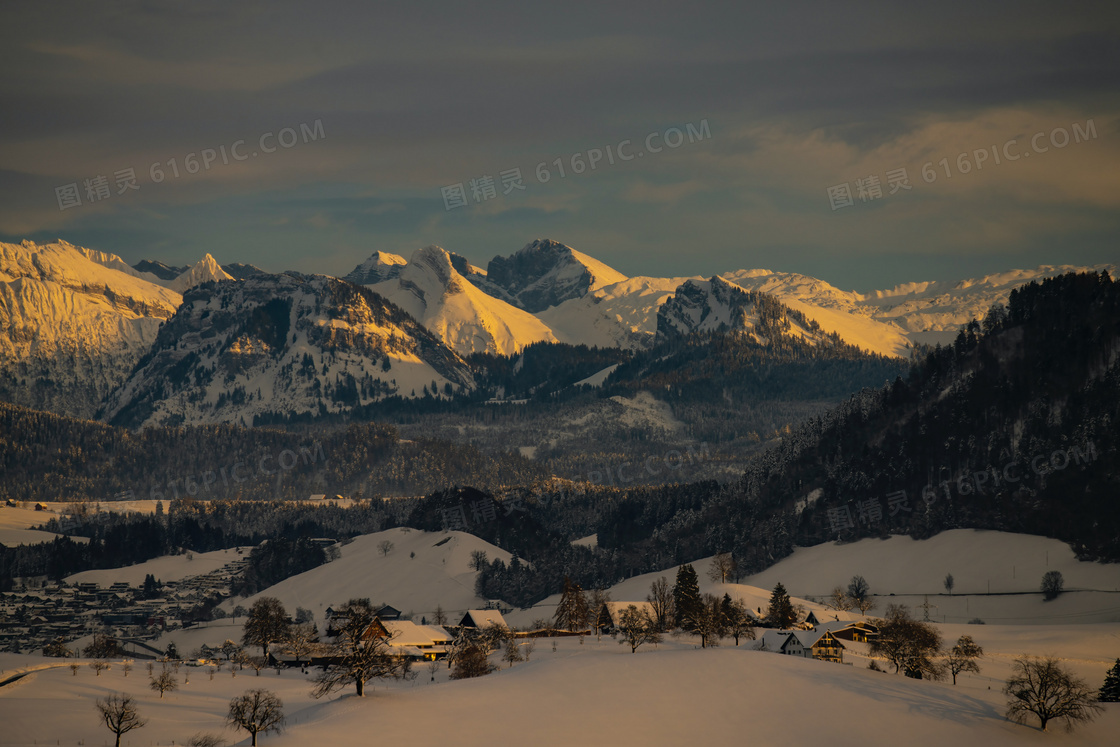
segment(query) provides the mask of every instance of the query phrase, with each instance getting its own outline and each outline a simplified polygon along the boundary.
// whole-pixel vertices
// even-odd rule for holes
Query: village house
[[[460,622],[459,627],[482,629],[491,624],[495,624],[502,627],[509,628],[501,612],[495,609],[488,609],[486,610],[468,610]]]
[[[431,625],[421,625],[405,620],[379,620],[385,637],[390,647],[398,655],[417,660],[430,661],[446,657],[453,638],[446,630],[439,626]]]
[[[826,631],[832,634],[836,639],[865,643],[878,636],[879,631],[877,626],[869,622],[861,620],[855,621],[839,621],[833,620],[820,623],[815,625],[814,629],[822,632]]]
[[[806,658],[812,658],[839,663],[843,663],[843,652],[845,648],[830,632],[824,631],[784,630],[767,630],[754,648],[759,650]]]

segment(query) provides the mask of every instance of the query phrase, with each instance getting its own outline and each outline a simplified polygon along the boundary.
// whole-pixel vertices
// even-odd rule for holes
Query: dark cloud
[[[225,261],[324,267],[316,244],[328,244],[338,274],[376,248],[397,252],[434,241],[482,262],[542,234],[594,244],[580,247],[629,272],[693,273],[680,258],[715,271],[744,266],[789,235],[787,261],[828,266],[829,241],[844,245],[848,262],[828,278],[854,284],[860,260],[903,278],[947,267],[897,248],[921,243],[927,256],[958,253],[961,237],[943,226],[970,222],[985,203],[964,189],[939,195],[939,206],[908,230],[886,203],[819,229],[826,187],[881,158],[909,158],[924,150],[912,138],[929,136],[928,151],[951,146],[931,123],[975,131],[984,146],[991,112],[1025,112],[1023,128],[1054,114],[1100,124],[1099,165],[1119,172],[1114,127],[1120,113],[1120,13],[1114,3],[954,2],[910,6],[894,2],[765,4],[573,3],[540,5],[431,3],[141,2],[7,4],[0,13],[0,233],[13,238],[56,235],[135,258],[152,250],[179,264],[220,246]],[[516,166],[529,174],[537,164],[703,119],[713,126],[711,143],[544,185],[455,212],[444,211],[438,188]],[[155,163],[320,119],[327,139],[193,177],[150,184],[128,198],[59,212],[53,187],[132,166],[142,173]],[[1062,217],[1040,236],[1080,237],[1060,260],[1089,262],[1117,227],[1098,213],[1116,206],[1099,194],[1118,187],[1106,179],[1095,194],[1055,190],[1050,198],[1001,202],[998,215],[1009,222],[1041,213]],[[1046,249],[1016,236],[962,254],[978,267],[1043,257]],[[1046,161],[1053,174],[1030,172],[1035,184],[1068,183],[1072,159]],[[880,212],[891,228],[875,228]]]

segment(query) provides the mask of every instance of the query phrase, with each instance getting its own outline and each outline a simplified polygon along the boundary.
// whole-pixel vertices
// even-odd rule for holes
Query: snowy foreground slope
[[[766,745],[1113,745],[1120,730],[1120,704],[1107,704],[1099,719],[1068,736],[1055,726],[1047,733],[1004,720],[1005,699],[1000,690],[1019,654],[1051,655],[1096,689],[1120,651],[1120,609],[1106,615],[1107,622],[1084,623],[1086,606],[1101,604],[1091,594],[1120,598],[1116,592],[1068,592],[1049,604],[1037,594],[979,596],[978,579],[996,578],[1006,563],[1015,563],[1015,575],[1004,580],[1013,591],[1022,567],[1033,580],[1040,568],[1061,569],[1069,587],[1114,588],[1120,568],[1076,562],[1064,544],[1040,537],[960,529],[920,542],[902,538],[806,548],[742,584],[717,584],[706,579],[707,560],[693,561],[703,590],[742,598],[753,608],[766,603],[769,586],[781,579],[794,595],[820,593],[860,572],[870,581],[873,592],[927,594],[941,606],[950,601],[938,595],[947,561],[959,584],[953,602],[989,600],[1003,616],[1013,617],[1020,604],[1023,624],[935,624],[948,644],[967,633],[986,650],[979,674],[963,674],[955,685],[869,671],[866,645],[847,641],[843,665],[760,652],[725,639],[717,649],[702,649],[694,636],[667,636],[662,644],[642,646],[635,655],[611,637],[538,639],[530,660],[503,669],[482,679],[451,681],[442,663],[434,675],[418,664],[415,679],[374,683],[363,700],[344,692],[321,702],[311,699],[309,678],[296,670],[210,674],[206,669],[183,667],[178,689],[161,700],[149,688],[143,661],[126,678],[119,663],[99,677],[85,665],[75,676],[65,666],[34,673],[0,689],[1,744],[104,744],[107,733],[94,717],[93,700],[113,690],[134,694],[149,724],[121,743],[178,745],[200,732],[221,736],[237,746],[249,744],[245,734],[222,726],[229,700],[250,688],[265,687],[282,697],[289,722],[286,732],[261,738],[261,745],[369,745],[376,735],[377,743],[484,745],[503,744],[568,745],[596,740],[615,745],[695,745],[716,743]],[[342,558],[268,589],[292,610],[296,605],[312,608],[321,624],[322,605],[361,595],[422,615],[427,607],[477,605],[469,559],[475,549],[509,561],[509,555],[469,534],[395,529],[361,537],[342,547]],[[242,620],[225,619],[163,637],[186,651],[240,637]],[[626,580],[609,590],[614,601],[643,600],[651,581],[664,574],[672,581],[675,568]],[[0,683],[21,669],[60,664],[44,657],[0,654]],[[533,608],[506,615],[517,627],[553,613],[555,597]],[[1031,617],[1069,603],[1074,616],[1042,621]],[[879,605],[901,600],[915,606],[914,596],[878,596]],[[395,545],[386,556],[376,546],[387,539]],[[815,611],[825,607],[798,599]]]
[[[98,678],[86,667],[74,676],[65,668],[41,671],[0,689],[0,706],[5,722],[4,745],[103,743],[107,733],[96,721],[92,702],[110,690],[133,693],[149,725],[129,736],[132,745],[183,743],[198,732],[223,736],[235,745],[249,744],[245,733],[225,729],[222,724],[229,699],[257,686],[272,690],[283,700],[290,724],[283,734],[262,738],[262,746],[346,745],[393,744],[488,746],[498,744],[567,745],[597,741],[614,745],[660,745],[745,744],[773,746],[820,744],[843,745],[1112,745],[1120,725],[1120,708],[1110,703],[1100,719],[1069,736],[1054,728],[1047,734],[1005,721],[999,683],[985,678],[1007,676],[1002,661],[986,663],[981,677],[965,677],[955,686],[868,671],[861,660],[851,667],[728,646],[701,650],[687,636],[630,654],[628,648],[605,636],[601,641],[569,639],[539,640],[530,660],[478,680],[449,681],[442,665],[433,683],[426,667],[419,667],[416,680],[380,683],[360,699],[346,693],[321,702],[311,699],[308,679],[297,671],[218,673],[212,681],[205,669],[188,669],[190,682],[161,700],[149,689],[142,665],[125,678],[118,665]],[[31,658],[5,656],[0,666],[9,671]],[[1098,645],[1120,632],[1119,625],[1095,633]],[[1104,667],[1072,665],[1083,677]]]

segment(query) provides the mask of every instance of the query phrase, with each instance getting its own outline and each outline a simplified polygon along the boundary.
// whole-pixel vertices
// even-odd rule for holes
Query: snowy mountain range
[[[130,425],[230,422],[252,425],[254,417],[323,414],[350,410],[389,395],[416,397],[422,393],[444,396],[475,386],[470,369],[460,358],[395,305],[370,290],[329,276],[302,276],[292,273],[204,285],[187,292],[177,313],[160,329],[152,347],[123,384],[111,393],[99,416],[113,424]]]
[[[715,277],[628,277],[590,256],[555,241],[536,239],[508,257],[495,256],[484,271],[459,255],[432,245],[416,250],[407,258],[378,250],[340,281],[326,276],[270,275],[251,265],[220,265],[209,253],[191,267],[173,267],[149,259],[130,268],[120,257],[68,244],[0,244],[0,399],[84,418],[98,413],[117,422],[234,421],[268,413],[330,412],[366,404],[391,394],[408,397],[471,390],[475,382],[461,356],[478,353],[512,356],[533,342],[556,342],[639,351],[692,332],[738,331],[760,343],[775,331],[811,342],[833,336],[872,353],[906,357],[915,343],[949,342],[970,319],[981,317],[1019,285],[1075,270],[1116,270],[1116,266],[1045,266],[953,282],[920,282],[867,293],[843,291],[815,277],[760,269],[734,270]],[[239,329],[230,318],[245,320],[276,311],[271,302],[286,304],[290,333],[284,340]]]

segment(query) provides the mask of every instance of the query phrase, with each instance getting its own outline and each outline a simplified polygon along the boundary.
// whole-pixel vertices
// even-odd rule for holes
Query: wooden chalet
[[[843,663],[843,652],[845,648],[836,637],[827,631],[783,630],[767,630],[759,641],[755,648],[759,650],[806,658],[811,658],[834,662]]]
[[[862,620],[854,621],[827,621],[815,626],[815,630],[830,632],[836,639],[865,643],[875,638],[879,635],[878,627],[872,623]]]

